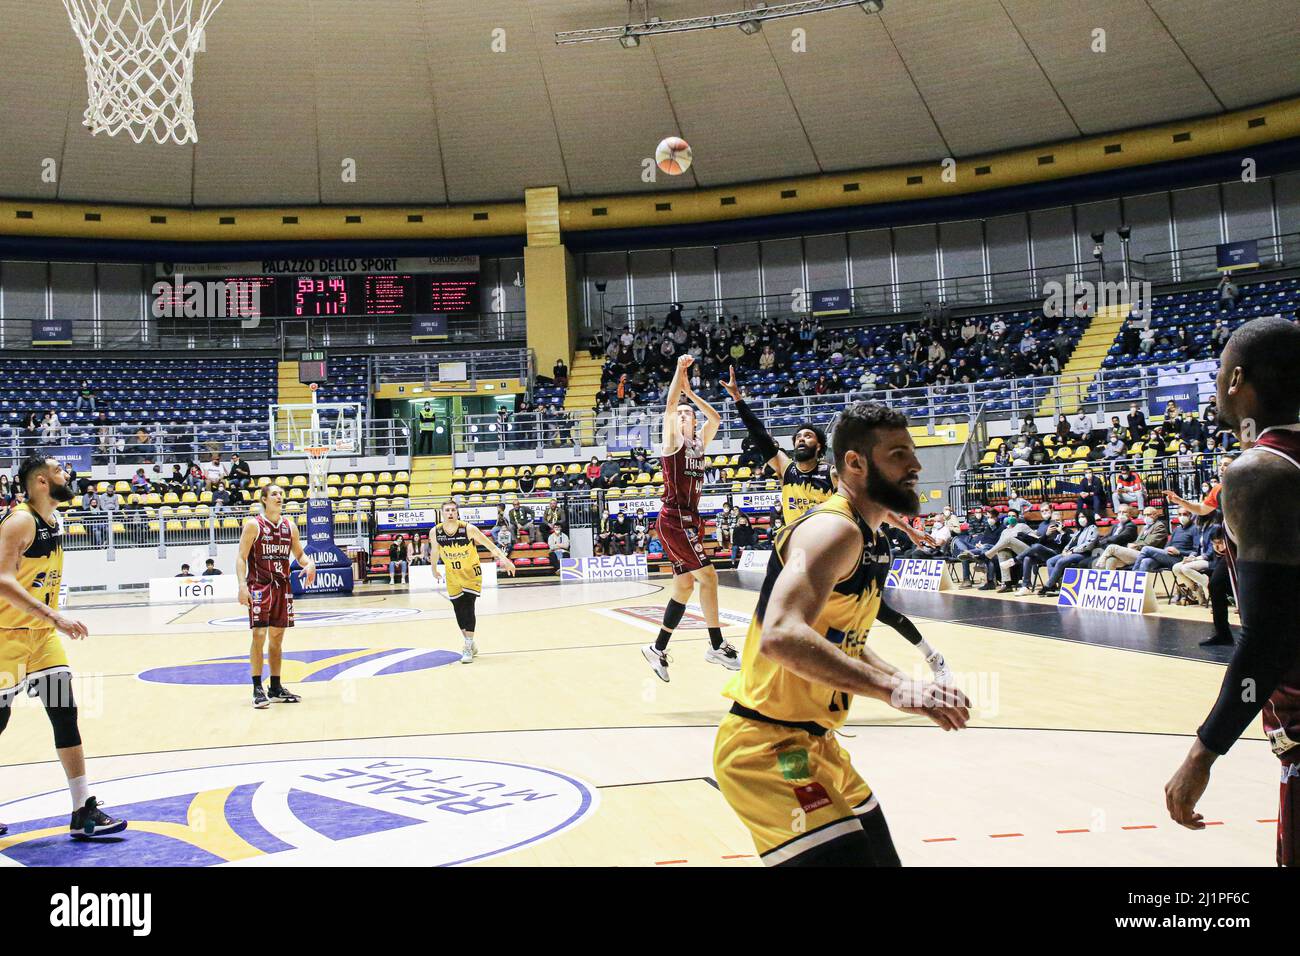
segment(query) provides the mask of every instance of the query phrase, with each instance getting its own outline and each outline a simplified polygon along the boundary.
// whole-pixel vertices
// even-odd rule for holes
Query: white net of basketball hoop
[[[195,55],[203,49],[204,28],[223,0],[62,0],[85,56],[89,100],[83,122],[95,135],[103,131],[112,137],[125,129],[138,144],[150,136],[159,144],[197,142],[192,93]]]

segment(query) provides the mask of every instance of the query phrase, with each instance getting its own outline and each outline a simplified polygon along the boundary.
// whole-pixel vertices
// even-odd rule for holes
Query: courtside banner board
[[[734,506],[746,512],[769,511],[778,505],[780,500],[779,492],[755,492],[753,493],[734,493],[730,496]],[[643,510],[648,514],[657,514],[662,505],[661,498],[606,498],[606,510],[611,514],[616,514],[623,505],[629,514],[635,514],[638,509]],[[721,512],[727,500],[728,495],[702,495],[698,509],[701,514],[709,514]]]
[[[766,569],[773,553],[772,550],[745,549],[742,553],[736,568],[737,571],[761,572]]]
[[[410,592],[446,592],[445,567],[439,564],[439,573],[442,577],[441,581],[435,582],[432,565],[419,565],[410,567],[408,572],[409,580],[408,584]],[[485,589],[498,587],[497,566],[492,560],[484,560],[481,565],[482,576],[481,585]],[[381,572],[374,579],[383,583],[385,575]]]
[[[238,583],[235,575],[213,575],[159,578],[152,578],[149,582],[149,604],[189,603],[223,601],[236,601],[238,596]]]
[[[950,583],[945,572],[945,562],[940,560],[898,558],[893,560],[886,579],[886,588],[927,591],[942,591],[949,589]]]
[[[642,579],[648,578],[647,556],[643,554],[632,554],[560,559],[560,576],[562,582],[611,581]]]
[[[1154,576],[1149,572],[1071,568],[1067,568],[1062,580],[1057,606],[1131,614],[1155,613],[1157,609],[1154,591]]]

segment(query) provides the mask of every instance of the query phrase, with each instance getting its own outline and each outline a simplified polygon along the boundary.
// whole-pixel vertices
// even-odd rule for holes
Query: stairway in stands
[[[569,383],[565,396],[564,409],[578,420],[579,416],[585,420],[580,422],[579,427],[583,443],[588,444],[594,442],[592,415],[596,402],[596,397],[600,389],[603,366],[605,362],[604,355],[594,359],[584,350],[575,356],[570,371]]]
[[[453,469],[454,469],[452,456],[413,456],[411,462],[409,492],[411,498],[420,498],[431,497],[441,499],[450,497]]]
[[[1099,307],[1088,327],[1080,338],[1061,373],[1062,384],[1046,395],[1038,410],[1038,416],[1051,416],[1057,414],[1057,393],[1060,398],[1060,413],[1070,415],[1075,413],[1084,399],[1131,308],[1129,303]]]

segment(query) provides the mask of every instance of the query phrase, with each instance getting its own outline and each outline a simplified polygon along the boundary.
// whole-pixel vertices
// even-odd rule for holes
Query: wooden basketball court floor
[[[663,580],[593,584],[511,583],[479,601],[478,660],[459,664],[460,639],[446,598],[379,586],[345,597],[298,600],[299,625],[287,636],[285,678],[305,700],[256,712],[249,704],[245,611],[236,604],[151,606],[102,597],[75,598],[72,609],[92,630],[89,641],[67,645],[74,666],[93,793],[132,824],[121,841],[87,845],[66,839],[67,795],[39,703],[20,699],[0,746],[0,816],[12,829],[0,842],[0,865],[267,865],[758,866],[751,841],[710,780],[712,745],[728,673],[704,660],[704,630],[680,629],[672,646],[671,684],[658,682],[640,655],[666,599]],[[1144,622],[1052,607],[1043,601],[990,601],[968,596],[903,595],[900,602],[947,659],[975,704],[971,728],[953,734],[869,700],[856,701],[842,742],[879,797],[905,865],[1066,866],[1272,865],[1278,768],[1257,726],[1216,768],[1201,809],[1214,825],[1193,833],[1169,822],[1161,792],[1216,693],[1223,666],[1167,639],[1174,617]],[[756,594],[726,574],[721,594],[729,638],[739,646]],[[914,648],[879,624],[870,642],[886,658],[919,675],[925,668]]]

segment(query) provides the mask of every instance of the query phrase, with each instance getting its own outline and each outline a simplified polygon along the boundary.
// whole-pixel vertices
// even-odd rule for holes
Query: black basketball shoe
[[[298,695],[281,686],[270,688],[266,695],[271,702],[288,703],[298,703],[303,699]]]
[[[91,796],[83,807],[73,812],[70,824],[70,834],[73,839],[84,840],[118,833],[127,828],[127,821],[113,819],[99,809],[100,803]]]

